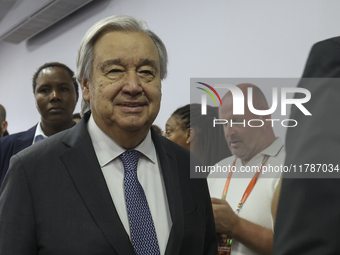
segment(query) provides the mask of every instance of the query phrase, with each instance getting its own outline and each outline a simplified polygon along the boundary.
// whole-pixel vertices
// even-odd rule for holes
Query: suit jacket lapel
[[[92,215],[94,220],[102,231],[104,235],[118,254],[134,255],[135,254],[128,235],[127,234],[116,210],[111,197],[92,145],[91,139],[87,131],[86,123],[90,115],[88,115],[66,135],[63,141],[66,144],[71,147],[67,151],[60,156],[61,159],[65,165],[77,189],[85,204]]]
[[[162,142],[162,138],[155,133],[152,128],[152,137],[160,162],[162,172],[167,195],[168,203],[172,221],[172,226],[166,250],[165,255],[172,255],[179,254],[180,246],[182,242],[184,233],[184,215],[182,198],[179,179],[178,170],[177,160],[174,152],[168,149]]]

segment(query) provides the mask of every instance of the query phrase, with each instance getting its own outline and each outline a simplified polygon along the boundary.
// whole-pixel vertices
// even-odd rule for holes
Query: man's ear
[[[271,114],[267,114],[269,115],[263,115],[259,116],[259,120],[260,118],[263,122],[265,127],[266,126],[270,126],[272,125],[272,121],[270,121],[271,117]]]
[[[7,131],[8,123],[7,121],[3,121],[1,124],[2,132],[5,133],[3,132]]]
[[[269,115],[258,115],[258,118],[264,121],[267,119],[271,119],[271,114],[267,114]]]
[[[3,121],[1,124],[0,132],[0,136],[1,138],[6,131],[7,131],[7,127],[8,125],[7,121]]]
[[[85,101],[90,102],[90,96],[89,89],[90,83],[88,79],[83,79],[81,82],[82,91],[83,97]]]
[[[267,114],[269,115],[259,115],[258,118],[262,120],[265,124],[267,123],[271,123],[270,121],[266,121],[266,119],[271,119],[271,114]],[[268,110],[268,107],[264,107],[264,106],[259,110]]]

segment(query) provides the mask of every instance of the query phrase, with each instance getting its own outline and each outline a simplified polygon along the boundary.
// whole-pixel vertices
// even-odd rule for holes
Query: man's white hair
[[[132,17],[123,15],[114,16],[108,17],[98,22],[91,27],[86,33],[82,40],[78,51],[77,60],[77,70],[76,77],[80,83],[84,79],[91,81],[92,75],[92,65],[94,57],[94,45],[96,41],[100,38],[100,36],[107,32],[121,31],[134,32],[142,32],[147,34],[153,41],[158,51],[159,56],[160,60],[160,75],[161,79],[166,78],[167,72],[167,63],[168,61],[167,52],[164,44],[158,36],[154,33],[146,28],[143,22],[137,20]]]

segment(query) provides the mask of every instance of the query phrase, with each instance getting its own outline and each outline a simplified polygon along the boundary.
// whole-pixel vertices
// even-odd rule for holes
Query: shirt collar
[[[117,143],[100,129],[95,122],[91,114],[88,124],[87,128],[91,138],[94,149],[100,165],[102,167],[104,166],[116,158],[121,154],[126,151],[126,149],[117,144]],[[150,129],[148,133],[143,142],[133,149],[140,152],[149,159],[152,163],[156,163],[157,157],[155,148],[152,141]]]
[[[41,122],[40,120],[36,127],[35,133],[33,141],[33,145],[36,141],[36,137],[40,135],[41,135],[45,138],[49,137],[45,135],[41,127]]]
[[[284,146],[284,145],[281,138],[279,137],[277,137],[272,144],[265,149],[260,153],[258,154],[263,155],[267,155],[273,157],[277,155]]]

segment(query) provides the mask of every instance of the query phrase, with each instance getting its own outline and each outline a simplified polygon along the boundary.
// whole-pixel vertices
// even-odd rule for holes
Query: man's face
[[[41,119],[45,124],[61,122],[65,122],[66,123],[72,120],[72,116],[77,100],[77,95],[70,74],[64,69],[60,67],[49,67],[42,70],[39,74],[36,80],[35,97],[38,110],[41,115]]]
[[[251,119],[260,119],[260,117],[250,112],[247,106],[245,106],[245,115],[233,115],[232,99],[230,96],[230,100],[223,101],[223,106],[219,108],[219,118],[228,120],[228,123],[224,127],[224,134],[230,150],[232,154],[236,156],[246,163],[256,155],[262,151],[265,141],[263,133],[263,129],[260,127],[250,127],[247,122]],[[250,125],[259,125],[262,123],[253,121]],[[230,123],[232,119],[233,125],[231,127]],[[242,124],[234,124],[236,122],[240,123]],[[243,123],[245,119],[245,127]]]
[[[112,138],[127,132],[147,132],[157,115],[160,107],[161,93],[160,64],[158,52],[156,47],[150,37],[144,33],[132,32],[109,32],[100,37],[94,46],[94,59],[93,64],[92,81],[82,81],[84,99],[90,102],[92,114],[97,125],[107,134]]]

